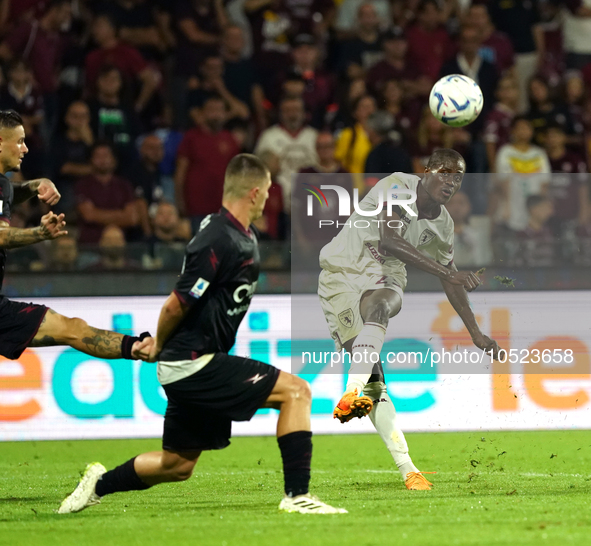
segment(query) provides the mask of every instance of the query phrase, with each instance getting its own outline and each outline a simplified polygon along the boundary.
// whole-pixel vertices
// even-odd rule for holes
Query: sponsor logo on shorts
[[[421,234],[419,238],[418,245],[418,246],[422,246],[426,244],[432,240],[435,236],[434,232],[428,229],[425,229]]]
[[[338,317],[340,321],[345,327],[349,328],[353,326],[353,313],[351,308],[350,308],[338,314]]]
[[[194,297],[198,299],[205,293],[210,284],[209,282],[202,278],[199,278],[192,288],[189,293]]]

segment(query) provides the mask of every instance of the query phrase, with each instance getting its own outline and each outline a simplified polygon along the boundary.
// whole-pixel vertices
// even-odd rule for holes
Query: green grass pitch
[[[554,432],[468,433],[441,433],[409,434],[407,438],[415,461],[422,469],[439,471],[433,478],[435,488],[429,492],[410,492],[405,489],[380,439],[375,435],[315,436],[314,443],[312,491],[324,500],[349,509],[349,515],[315,516],[279,513],[276,508],[281,498],[282,482],[279,452],[274,438],[235,438],[225,451],[204,453],[188,483],[160,485],[147,491],[118,494],[105,498],[102,504],[76,514],[60,516],[52,512],[76,484],[81,469],[90,461],[101,461],[108,469],[143,451],[159,449],[159,440],[83,441],[0,443],[0,545],[140,546],[189,544],[202,546],[297,545],[307,546],[450,545],[582,545],[591,543],[591,431],[558,431]]]

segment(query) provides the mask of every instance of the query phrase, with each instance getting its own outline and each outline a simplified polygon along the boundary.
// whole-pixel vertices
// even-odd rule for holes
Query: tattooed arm
[[[18,204],[38,195],[40,200],[50,205],[55,205],[60,200],[61,196],[54,184],[48,179],[42,178],[20,183],[13,183],[14,193],[14,204]]]
[[[42,217],[40,226],[33,228],[13,228],[5,221],[0,221],[0,248],[11,249],[34,244],[44,240],[53,239],[66,235],[67,231],[64,230],[65,222],[63,214],[57,215],[51,212]]]

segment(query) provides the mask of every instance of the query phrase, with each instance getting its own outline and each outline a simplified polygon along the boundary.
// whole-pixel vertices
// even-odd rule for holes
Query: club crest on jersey
[[[210,284],[209,282],[202,278],[199,278],[192,288],[189,293],[194,297],[198,299],[205,293]]]
[[[338,314],[338,317],[341,322],[345,327],[349,328],[353,326],[353,313],[351,308],[350,308]]]
[[[429,229],[425,229],[421,234],[419,238],[418,245],[418,246],[422,246],[427,244],[428,243],[435,237],[435,233]]]

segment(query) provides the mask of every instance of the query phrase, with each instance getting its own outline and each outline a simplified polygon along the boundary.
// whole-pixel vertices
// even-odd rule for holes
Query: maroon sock
[[[312,454],[312,432],[308,431],[298,431],[280,437],[277,439],[283,460],[283,464],[286,495],[290,497],[308,493],[309,489],[311,460]]]

